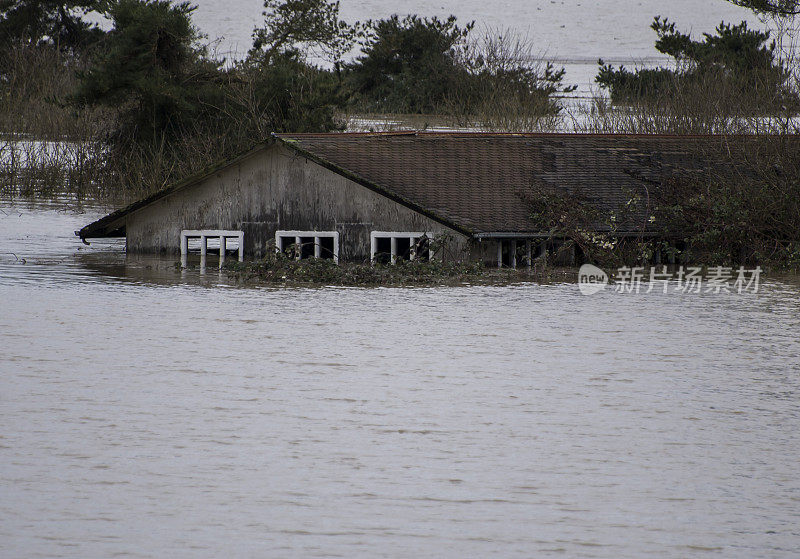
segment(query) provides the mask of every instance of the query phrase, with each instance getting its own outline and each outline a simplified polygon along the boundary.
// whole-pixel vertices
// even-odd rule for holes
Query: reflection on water
[[[180,273],[173,260],[125,259],[119,240],[81,245],[71,232],[103,213],[92,209],[83,214],[0,203],[0,483],[0,557],[326,556],[681,557],[789,557],[799,548],[800,469],[798,465],[800,289],[796,283],[771,280],[758,295],[602,294],[583,298],[575,285],[413,289],[273,289],[236,287],[215,271]]]

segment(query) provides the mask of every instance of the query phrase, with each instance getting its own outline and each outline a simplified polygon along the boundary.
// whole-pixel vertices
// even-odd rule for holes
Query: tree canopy
[[[745,21],[737,25],[721,23],[714,34],[704,33],[702,40],[696,40],[676,29],[675,23],[656,17],[651,27],[659,35],[655,45],[657,50],[674,58],[676,62],[676,69],[660,68],[630,71],[622,66],[618,69],[599,61],[600,67],[596,82],[611,92],[612,100],[619,102],[647,101],[673,92],[678,88],[688,89],[692,87],[713,82],[726,85],[728,94],[741,99],[745,98],[761,111],[767,111],[794,101],[787,87],[788,72],[776,55],[775,44],[770,38],[770,32],[750,29]]]
[[[751,10],[756,13],[777,16],[785,16],[800,15],[800,0],[727,0],[734,4]]]
[[[74,49],[84,47],[98,40],[104,34],[98,27],[83,20],[82,16],[89,12],[98,8],[98,0],[0,0],[0,44],[6,45],[18,42],[31,45],[48,43],[63,49]]]
[[[395,15],[386,19],[367,22],[365,37],[361,41],[362,55],[347,67],[347,81],[353,92],[354,104],[362,110],[425,114],[443,114],[483,119],[490,113],[496,118],[498,111],[533,118],[557,112],[558,108],[551,98],[553,93],[573,90],[562,85],[565,72],[548,64],[538,65],[527,41],[512,33],[487,32],[482,38],[473,36],[474,21],[461,26],[453,15],[445,19],[427,18],[411,15],[404,18]]]
[[[451,16],[445,20],[410,15],[402,19],[396,14],[387,19],[368,22],[367,36],[362,42],[362,54],[349,67],[349,76],[355,92],[368,102],[375,102],[377,108],[386,108],[398,112],[414,112],[419,113],[431,111],[453,90],[459,73],[458,54],[466,47],[466,39],[475,24],[471,22],[462,27],[457,24],[455,16]]]
[[[123,109],[125,132],[139,139],[156,140],[164,134],[171,134],[190,121],[211,110],[215,102],[221,95],[217,82],[219,63],[205,57],[205,50],[197,45],[198,33],[191,21],[191,14],[196,9],[187,2],[173,4],[167,0],[112,0],[103,12],[114,24],[104,42],[103,48],[88,71],[82,74],[80,86],[74,97],[78,103],[112,105]]]
[[[359,29],[359,23],[351,25],[339,19],[339,1],[313,0],[264,0],[264,25],[255,29],[253,33],[253,46],[249,54],[250,58],[268,63],[276,56],[290,54],[307,54],[309,50],[319,49],[324,57],[333,62],[339,62],[344,54],[352,48]]]

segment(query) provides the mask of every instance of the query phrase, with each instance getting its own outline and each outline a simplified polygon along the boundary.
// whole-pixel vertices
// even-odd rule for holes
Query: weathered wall
[[[245,252],[249,257],[263,255],[269,241],[274,240],[275,230],[334,230],[340,233],[340,259],[351,261],[369,260],[370,231],[429,231],[447,235],[453,239],[444,252],[446,259],[462,258],[468,241],[464,236],[426,217],[327,169],[280,145],[274,145],[220,171],[196,184],[160,200],[128,216],[126,224],[127,250],[132,253],[163,252],[179,252],[180,231],[184,229],[220,229],[243,230],[245,235]]]

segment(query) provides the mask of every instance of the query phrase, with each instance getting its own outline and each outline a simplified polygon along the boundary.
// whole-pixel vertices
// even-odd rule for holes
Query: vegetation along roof
[[[725,141],[721,136],[678,136],[574,134],[412,133],[355,134],[282,134],[277,137],[298,150],[350,173],[362,180],[427,211],[462,230],[474,233],[536,233],[541,227],[532,222],[530,201],[545,194],[569,193],[602,209],[616,210],[635,197],[639,200],[637,209],[628,217],[630,229],[643,222],[650,190],[670,176],[703,171],[705,147]]]

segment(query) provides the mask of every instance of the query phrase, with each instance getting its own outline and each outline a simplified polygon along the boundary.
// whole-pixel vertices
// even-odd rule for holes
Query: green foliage
[[[471,38],[469,48],[459,61],[467,70],[457,86],[457,93],[451,94],[451,104],[457,104],[466,113],[480,115],[485,122],[491,122],[510,115],[515,115],[527,120],[531,117],[556,114],[561,110],[553,95],[573,92],[578,86],[564,86],[563,81],[567,71],[563,68],[557,69],[551,62],[537,63],[532,53],[532,45],[512,33],[494,34],[488,33],[478,41]]]
[[[247,129],[246,135],[252,138],[263,138],[272,132],[321,132],[342,129],[335,113],[347,102],[339,81],[332,72],[314,67],[288,53],[271,56],[269,64],[249,60],[237,66],[234,71],[235,78],[228,92],[232,120]]]
[[[258,59],[264,64],[269,64],[275,56],[298,55],[305,54],[314,49],[320,49],[323,55],[331,61],[338,63],[342,56],[351,49],[360,28],[359,24],[350,25],[339,19],[339,1],[329,2],[325,0],[264,0],[264,26],[253,31],[254,44],[248,56],[252,59]]]
[[[81,83],[74,97],[76,103],[120,107],[120,134],[137,142],[156,143],[175,135],[183,128],[193,124],[217,110],[223,95],[220,85],[219,63],[206,57],[204,49],[197,46],[198,33],[191,23],[191,14],[195,8],[185,1],[174,5],[166,0],[115,0],[106,7],[105,14],[113,21],[113,26],[91,68],[80,76]]]
[[[675,86],[676,80],[676,73],[672,70],[664,68],[646,69],[639,69],[633,72],[629,71],[624,65],[617,69],[600,59],[598,63],[600,68],[595,80],[600,86],[610,90],[612,99],[615,103],[628,103],[650,98],[657,96],[660,92],[664,92]]]
[[[759,14],[771,15],[780,17],[785,16],[800,15],[800,1],[796,0],[727,0],[730,2],[737,5],[751,10]]]
[[[562,86],[565,71],[548,64],[541,68],[531,64],[531,54],[525,43],[508,35],[488,35],[482,40],[472,38],[473,22],[461,27],[454,16],[442,20],[411,15],[401,19],[395,15],[387,19],[367,23],[368,32],[362,43],[362,55],[348,66],[348,81],[354,92],[354,104],[360,108],[373,111],[423,114],[428,113],[479,116],[489,119],[511,114],[553,114],[559,109],[549,98],[555,93],[573,91],[572,87]]]
[[[284,284],[360,286],[423,286],[449,284],[480,283],[491,281],[511,281],[519,279],[515,272],[506,270],[488,272],[480,262],[404,261],[400,261],[395,265],[343,263],[338,265],[328,259],[313,259],[296,260],[281,253],[270,252],[266,257],[259,261],[242,263],[234,262],[226,264],[226,268],[241,280],[276,284]]]
[[[310,132],[328,131],[339,128],[334,112],[344,103],[339,81],[332,72],[313,67],[296,50],[279,50],[266,57],[257,53],[224,69],[221,61],[210,59],[190,18],[195,8],[187,2],[174,3],[167,0],[112,0],[103,11],[112,20],[113,28],[95,52],[88,69],[79,74],[79,84],[70,101],[79,107],[107,107],[113,111],[113,131],[102,139],[108,147],[105,163],[109,179],[119,188],[141,196],[207,167],[210,162],[226,159],[248,149],[275,131]]]
[[[98,7],[98,0],[0,0],[0,45],[8,45],[20,43],[32,46],[48,44],[64,50],[85,48],[100,39],[103,33],[98,27],[82,20],[81,16]]]
[[[231,92],[236,108],[244,117],[257,124],[258,132],[261,138],[272,132],[323,132],[342,128],[334,115],[347,102],[340,79],[334,72],[314,66],[308,62],[308,57],[318,51],[338,65],[340,57],[352,47],[359,24],[351,25],[339,20],[339,3],[322,0],[265,0],[264,25],[254,30],[254,44],[246,60],[235,67],[236,85]]]
[[[566,251],[576,246],[587,261],[609,265],[640,261],[648,245],[638,238],[623,238],[618,235],[619,231],[628,232],[643,229],[645,224],[637,223],[637,219],[641,220],[640,199],[633,193],[628,193],[628,202],[618,207],[611,206],[601,201],[589,191],[582,189],[567,190],[543,185],[533,184],[524,201],[528,208],[530,218],[535,228],[548,234],[548,241],[559,240],[560,251]]]
[[[651,27],[657,34],[656,49],[676,59],[677,69],[640,69],[632,72],[623,67],[616,69],[600,60],[600,67],[596,80],[600,86],[609,90],[613,101],[621,103],[652,102],[661,97],[667,97],[682,89],[694,89],[700,94],[708,83],[724,84],[727,96],[737,104],[751,108],[757,112],[769,112],[797,103],[797,98],[789,89],[787,83],[789,74],[776,57],[774,42],[769,43],[770,33],[749,29],[746,22],[736,25],[721,23],[713,36],[707,33],[698,41],[676,30],[675,23],[656,17]]]
[[[656,17],[651,27],[659,35],[655,45],[657,50],[672,57],[678,61],[689,61],[693,66],[704,69],[716,67],[725,69],[737,76],[753,77],[751,73],[766,70],[776,71],[776,77],[782,77],[782,69],[776,65],[774,47],[774,43],[768,44],[771,33],[748,29],[746,21],[736,25],[721,23],[716,29],[716,36],[704,32],[702,41],[693,41],[690,36],[677,31],[675,23]]]
[[[800,247],[800,144],[794,135],[731,137],[714,145],[708,143],[692,147],[694,159],[705,162],[701,173],[662,167],[653,159],[654,170],[662,174],[661,181],[649,185],[647,202],[630,193],[627,202],[619,207],[605,207],[587,192],[556,190],[533,186],[527,202],[532,220],[539,229],[549,232],[550,238],[565,240],[578,246],[587,260],[608,265],[634,264],[650,257],[655,249],[660,248],[663,254],[671,252],[685,260],[710,265],[726,265],[752,263],[782,267],[797,267]],[[638,234],[632,235],[635,230],[656,235],[658,240]]]
[[[800,147],[794,136],[734,138],[718,148],[706,150],[699,155],[717,163],[710,166],[702,176],[674,174],[665,184],[653,191],[656,217],[665,236],[678,237],[708,264],[725,264],[747,261],[780,265],[792,265],[796,250],[800,245]]]
[[[475,24],[470,23],[463,27],[457,25],[455,15],[443,20],[412,15],[400,19],[396,14],[387,19],[367,22],[368,32],[367,37],[362,43],[363,54],[349,67],[349,79],[357,95],[369,106],[378,110],[409,113],[422,113],[435,111],[455,89],[464,70],[458,63],[458,55],[466,46],[466,39]]]
[[[92,68],[82,75],[82,83],[74,98],[82,103],[121,107],[119,137],[141,144],[156,145],[189,134],[227,134],[228,150],[243,149],[274,131],[325,131],[337,128],[333,111],[344,102],[333,74],[309,65],[293,49],[285,50],[276,44],[268,57],[260,50],[254,50],[246,60],[224,71],[220,62],[208,58],[206,50],[198,45],[198,34],[191,21],[191,15],[195,8],[184,2],[174,4],[165,0],[115,0],[106,10],[114,25]],[[299,39],[296,26],[281,36]]]

